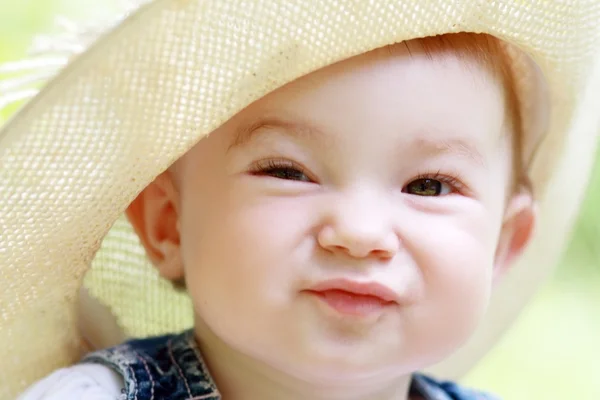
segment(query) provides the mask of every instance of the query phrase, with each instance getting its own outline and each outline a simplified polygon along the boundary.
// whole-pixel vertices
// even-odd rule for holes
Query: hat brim
[[[130,238],[119,236],[128,229],[121,224],[111,228],[137,194],[160,173],[201,139],[253,101],[299,77],[330,64],[385,45],[426,36],[457,32],[486,32],[516,46],[533,59],[546,79],[552,112],[549,129],[530,174],[539,196],[539,226],[528,252],[497,289],[486,320],[471,342],[451,359],[433,370],[453,378],[468,370],[495,343],[557,263],[576,216],[592,166],[600,124],[600,69],[598,65],[600,3],[585,1],[575,3],[576,12],[567,12],[554,2],[529,2],[464,0],[460,2],[404,0],[396,2],[316,1],[251,1],[241,10],[236,0],[155,0],[144,6],[73,61],[0,131],[0,251],[0,277],[4,287],[0,295],[0,336],[3,373],[0,382],[0,398],[10,398],[38,378],[75,360],[81,350],[76,305],[83,278],[91,263],[110,259],[109,251],[121,249],[115,264],[121,265],[129,296],[142,303],[149,292],[161,299],[161,306],[135,318],[147,320],[145,325],[135,325],[126,309],[130,305],[113,286],[113,271],[108,270],[90,279],[90,291],[109,306],[127,333],[142,334],[180,326],[188,318],[174,319],[171,312],[187,305],[180,296],[142,270],[129,267],[144,257]]]

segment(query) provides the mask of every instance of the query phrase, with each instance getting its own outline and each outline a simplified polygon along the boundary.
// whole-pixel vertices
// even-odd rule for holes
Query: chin
[[[326,387],[361,385],[361,382],[372,384],[375,380],[383,382],[387,381],[411,374],[410,370],[402,368],[402,365],[392,366],[368,366],[364,365],[360,367],[344,365],[313,365],[306,368],[296,369],[293,374],[298,379],[315,386]]]
[[[340,355],[336,357],[324,357],[324,354],[313,353],[309,356],[300,358],[295,354],[286,359],[280,359],[270,365],[299,380],[319,386],[324,386],[364,381],[371,381],[375,378],[387,379],[410,374],[412,370],[402,362],[395,363],[372,357],[362,358],[346,353],[345,358]]]

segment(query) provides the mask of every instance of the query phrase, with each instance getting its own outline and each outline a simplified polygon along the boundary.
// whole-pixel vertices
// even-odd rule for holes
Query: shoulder
[[[39,381],[22,394],[17,400],[112,400],[117,399],[121,396],[123,385],[123,380],[118,374],[107,367],[101,365],[89,364],[83,364],[59,370]]]
[[[427,399],[438,400],[501,400],[500,398],[489,393],[462,386],[455,382],[443,380],[439,380],[429,376],[428,376],[418,374],[413,377],[413,389]]]
[[[214,399],[218,398],[218,392],[201,357],[200,351],[197,347],[192,329],[181,333],[137,339],[131,339],[117,346],[88,354],[81,362],[108,366],[117,371],[123,376],[125,397],[130,399],[137,398],[174,399],[193,398]]]

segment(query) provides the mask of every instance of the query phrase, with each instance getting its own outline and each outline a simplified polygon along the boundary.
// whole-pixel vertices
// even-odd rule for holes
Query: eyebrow
[[[271,129],[280,129],[293,136],[305,139],[324,141],[327,137],[323,132],[310,124],[298,122],[294,122],[274,116],[264,116],[249,123],[243,124],[237,129],[237,134],[227,150],[242,146],[246,144],[263,131]],[[453,138],[441,140],[434,140],[423,137],[418,137],[415,142],[415,145],[429,155],[434,156],[448,154],[463,157],[481,166],[486,166],[485,159],[481,153],[474,145],[460,138]]]
[[[425,152],[432,155],[442,155],[446,154],[457,155],[465,158],[481,166],[485,167],[486,165],[485,159],[480,151],[472,144],[462,139],[455,138],[440,140],[432,140],[421,137],[416,140],[416,145]]]
[[[297,122],[293,122],[273,116],[265,116],[246,124],[241,125],[237,130],[237,134],[228,148],[228,151],[234,148],[243,146],[252,140],[257,135],[265,130],[274,129],[280,129],[293,136],[314,140],[317,138],[322,141],[326,136],[317,128],[309,124]]]

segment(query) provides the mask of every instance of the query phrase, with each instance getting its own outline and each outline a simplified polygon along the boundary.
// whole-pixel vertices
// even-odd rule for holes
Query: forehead
[[[475,142],[486,141],[490,137],[499,138],[504,127],[505,102],[502,84],[495,73],[483,63],[465,57],[465,52],[454,53],[445,49],[436,53],[415,42],[376,50],[338,63],[303,77],[266,96],[250,106],[237,117],[240,126],[237,144],[248,140],[264,120],[275,119],[303,127],[316,127],[322,140],[342,141],[352,133],[361,133],[371,138],[379,136],[383,140],[385,131],[393,129],[397,132],[396,139],[430,143],[440,139],[446,143]]]

